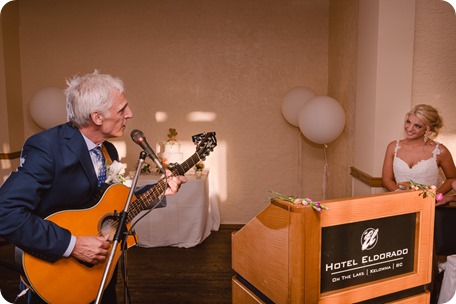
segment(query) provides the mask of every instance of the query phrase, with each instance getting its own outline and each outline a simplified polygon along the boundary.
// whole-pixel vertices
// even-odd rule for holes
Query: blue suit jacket
[[[0,236],[29,253],[42,259],[52,262],[62,257],[69,244],[71,236],[71,232],[43,218],[61,210],[90,208],[94,203],[89,200],[97,191],[97,177],[85,142],[79,130],[67,124],[63,124],[48,130],[33,135],[25,142],[21,155],[21,164],[17,171],[12,173],[0,188]],[[112,160],[118,160],[118,155],[114,146],[108,142],[104,143]]]

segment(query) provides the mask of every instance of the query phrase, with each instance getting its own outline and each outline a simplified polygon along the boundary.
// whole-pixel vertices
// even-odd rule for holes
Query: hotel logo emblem
[[[378,239],[378,233],[379,229],[369,228],[362,233],[361,240],[361,247],[362,251],[369,250],[370,250],[376,246]]]

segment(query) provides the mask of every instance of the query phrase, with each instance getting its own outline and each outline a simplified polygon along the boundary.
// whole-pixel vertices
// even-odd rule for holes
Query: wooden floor
[[[131,303],[153,303],[162,304],[171,303],[175,304],[184,303],[231,303],[231,279],[234,274],[231,268],[231,234],[240,227],[222,226],[219,230],[214,232],[201,244],[195,247],[186,249],[173,247],[147,248],[134,247],[127,251],[128,287]],[[13,302],[18,292],[18,275],[13,266],[13,246],[0,243],[0,289],[3,296],[8,302]],[[117,286],[118,298],[118,303],[124,303],[124,290],[120,273]],[[20,301],[16,303],[24,303]]]

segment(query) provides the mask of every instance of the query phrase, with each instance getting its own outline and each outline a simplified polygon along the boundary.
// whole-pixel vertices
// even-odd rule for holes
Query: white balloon
[[[66,101],[64,91],[61,89],[52,87],[48,87],[41,90],[36,93],[32,98],[30,105],[30,112],[33,119],[37,125],[44,129],[48,129],[59,124],[67,122],[66,109]]]
[[[303,87],[295,87],[287,93],[283,100],[281,105],[282,113],[285,118],[288,122],[294,126],[298,127],[298,117],[301,110],[305,103],[310,99],[316,95],[313,91],[307,88]]]
[[[454,9],[456,10],[456,0],[442,0],[448,2],[453,8]]]
[[[12,0],[0,0],[0,12],[2,10],[4,5],[5,5]]]
[[[333,98],[326,96],[316,96],[306,102],[299,114],[299,127],[303,135],[310,140],[318,144],[326,144],[335,140],[343,131],[345,124],[345,114],[341,105]]]

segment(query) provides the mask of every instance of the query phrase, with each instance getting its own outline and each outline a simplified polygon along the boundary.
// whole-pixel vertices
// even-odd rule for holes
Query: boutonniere
[[[113,161],[110,165],[107,166],[107,174],[106,183],[109,184],[124,183],[126,180],[124,176],[125,170],[125,165],[117,161]]]

